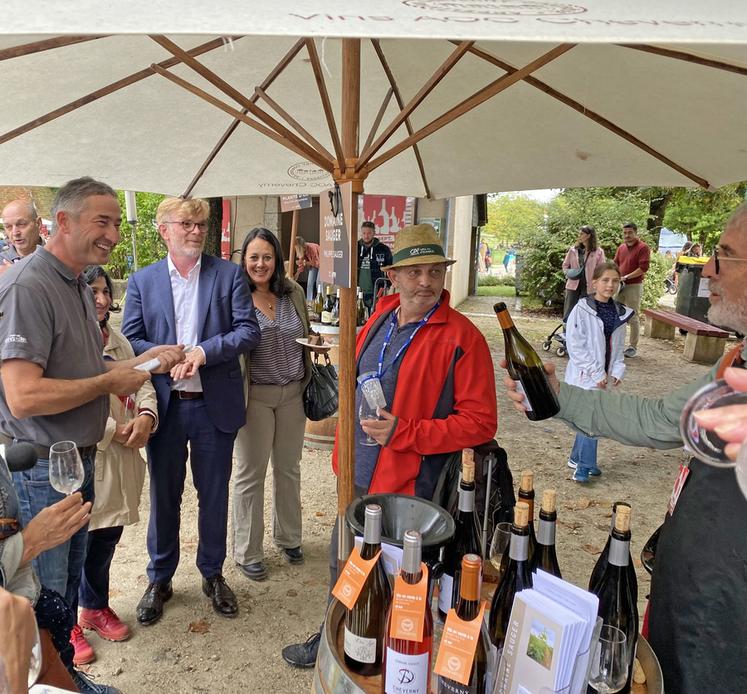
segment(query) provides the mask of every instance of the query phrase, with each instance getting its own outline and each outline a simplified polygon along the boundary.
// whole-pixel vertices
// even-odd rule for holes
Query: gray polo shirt
[[[82,278],[76,278],[72,271],[51,253],[40,247],[31,255],[16,263],[0,276],[0,360],[19,358],[42,366],[46,378],[77,379],[96,376],[106,371],[101,333],[96,316],[92,292]],[[0,431],[7,436],[45,446],[61,440],[73,440],[80,446],[90,446],[99,442],[103,436],[109,407],[109,396],[103,396],[68,411],[53,415],[35,416],[17,420],[10,412],[0,383]]]

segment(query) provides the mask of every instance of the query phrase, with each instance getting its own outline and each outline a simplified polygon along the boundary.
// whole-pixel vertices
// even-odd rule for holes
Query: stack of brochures
[[[495,688],[496,694],[581,694],[586,691],[590,647],[597,625],[598,597],[543,571],[537,571],[533,577],[533,588],[517,593],[514,601]]]

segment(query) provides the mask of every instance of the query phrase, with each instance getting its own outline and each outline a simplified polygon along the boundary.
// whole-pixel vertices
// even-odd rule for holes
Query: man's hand
[[[694,416],[699,424],[708,430],[713,430],[723,440],[729,442],[725,449],[726,454],[731,459],[735,461],[741,445],[747,443],[747,405],[732,405],[695,412]],[[738,391],[747,391],[747,370],[734,368],[727,368],[724,377],[728,384]]]
[[[187,353],[184,360],[172,368],[170,372],[173,380],[177,380],[189,378],[195,375],[200,367],[206,364],[206,359],[204,351],[201,347],[195,347]]]
[[[65,542],[89,521],[91,508],[91,502],[82,503],[82,495],[77,492],[43,509],[33,518],[22,531],[22,535],[24,542],[24,550],[21,564],[24,565],[43,552]]]
[[[107,392],[117,395],[124,396],[136,393],[145,382],[150,379],[150,373],[135,369],[130,366],[115,365],[101,377],[105,379],[105,387]]]
[[[185,358],[184,345],[161,345],[150,348],[139,357],[139,364],[154,358],[158,358],[160,362],[160,366],[152,371],[152,373],[160,374],[169,373],[178,364],[184,361]]]
[[[35,617],[33,609],[28,599],[10,593],[0,587],[0,623],[2,627],[0,631],[0,661],[4,663],[8,689],[2,688],[10,694],[25,694],[28,690],[28,681],[29,667],[35,632]]]
[[[146,445],[152,431],[154,420],[149,414],[141,414],[135,418],[126,425],[128,430],[128,436],[124,444],[126,447],[139,449]]]
[[[379,409],[378,414],[382,418],[378,420],[370,419],[361,420],[361,427],[363,431],[380,445],[384,446],[389,439],[396,422],[396,417],[389,412],[383,409]]]
[[[513,401],[513,405],[516,410],[522,413],[527,411],[523,404],[524,397],[517,389],[516,383],[507,373],[503,379],[504,385],[506,386],[508,398]],[[555,374],[556,369],[553,363],[547,363],[543,365],[548,378],[548,382],[557,395],[560,391],[560,383]],[[499,363],[502,368],[507,369],[507,363],[504,357]]]

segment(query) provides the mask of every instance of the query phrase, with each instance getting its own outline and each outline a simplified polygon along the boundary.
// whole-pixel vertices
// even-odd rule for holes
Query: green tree
[[[546,206],[539,202],[520,195],[498,195],[489,197],[488,204],[488,223],[482,228],[482,239],[491,245],[499,245],[508,246],[513,244],[521,238],[533,233],[542,225]]]

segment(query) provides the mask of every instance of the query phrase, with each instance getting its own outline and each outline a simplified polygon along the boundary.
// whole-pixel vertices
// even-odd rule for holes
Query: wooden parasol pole
[[[340,330],[338,471],[338,520],[339,524],[338,567],[342,567],[351,549],[351,534],[345,529],[344,514],[353,497],[354,482],[355,358],[356,316],[358,197],[363,191],[364,172],[355,173],[359,150],[360,96],[360,39],[342,39],[342,105],[341,143],[345,159],[335,170],[335,179],[338,184],[352,182],[353,192],[348,228],[351,264],[351,288],[340,288]]]
[[[288,265],[289,263],[287,274],[291,277],[295,277],[295,269],[294,265],[295,261],[295,246],[297,234],[298,220],[298,210],[294,209],[292,212],[292,218],[290,239],[289,258]],[[308,295],[308,289],[307,291],[307,297]]]

